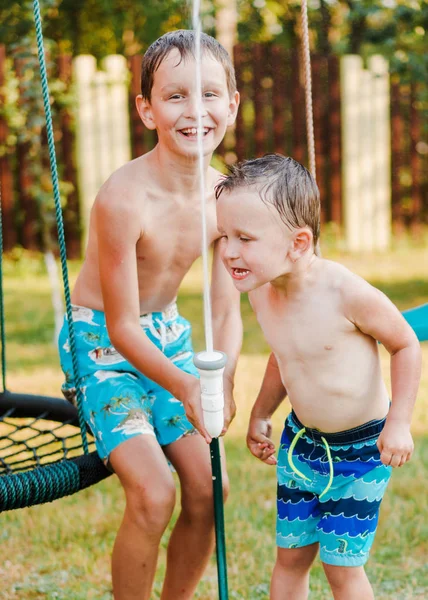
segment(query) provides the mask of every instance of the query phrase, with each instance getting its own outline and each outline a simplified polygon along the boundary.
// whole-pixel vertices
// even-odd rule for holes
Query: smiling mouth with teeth
[[[197,134],[198,132],[197,128],[189,128],[185,129],[179,130],[179,132],[188,138],[197,138]],[[211,129],[207,127],[204,127],[202,131],[204,137],[208,134]]]
[[[245,278],[245,277],[249,275],[250,271],[245,269],[237,268],[232,268],[232,276],[234,279],[241,280]]]

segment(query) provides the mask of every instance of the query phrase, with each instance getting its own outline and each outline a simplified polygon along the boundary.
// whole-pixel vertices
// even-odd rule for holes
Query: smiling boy
[[[181,281],[201,252],[201,203],[198,180],[197,111],[202,93],[202,116],[208,240],[214,247],[212,282],[214,346],[228,355],[225,382],[225,431],[234,415],[233,379],[242,336],[238,294],[219,259],[214,190],[219,173],[209,166],[213,152],[236,117],[239,99],[231,60],[219,42],[202,33],[202,91],[195,88],[194,32],[182,30],[163,35],[147,51],[142,62],[142,92],[135,101],[143,123],[158,134],[158,144],[150,152],[122,166],[101,188],[91,213],[88,245],[84,262],[72,295],[73,315],[84,398],[84,415],[94,434],[98,452],[118,476],[127,498],[124,516],[114,546],[112,564],[113,588],[115,600],[149,599],[151,591],[161,537],[171,517],[175,502],[175,484],[167,461],[175,467],[181,483],[181,512],[170,538],[162,600],[191,599],[214,545],[211,469],[208,443],[211,439],[204,427],[200,402],[200,387],[193,364],[190,324],[177,313],[176,298]],[[59,342],[63,372],[72,371],[66,322]],[[75,385],[71,380],[63,386],[66,393]],[[228,485],[225,473],[225,495]]]
[[[380,504],[390,477],[391,467],[400,467],[410,459],[413,449],[410,423],[421,372],[421,350],[416,336],[397,309],[384,294],[337,263],[317,257],[315,251],[320,229],[320,206],[318,189],[310,173],[293,159],[274,154],[240,164],[216,187],[218,227],[222,235],[222,258],[238,290],[249,294],[250,302],[272,351],[259,394],[252,410],[247,438],[249,450],[267,464],[276,465],[275,449],[271,439],[271,417],[287,394],[293,409],[285,423],[278,454],[277,537],[278,552],[271,583],[271,600],[305,600],[308,596],[309,570],[318,550],[335,600],[372,600],[373,592],[364,570],[377,525]],[[392,406],[382,377],[377,340],[382,343],[391,356]]]

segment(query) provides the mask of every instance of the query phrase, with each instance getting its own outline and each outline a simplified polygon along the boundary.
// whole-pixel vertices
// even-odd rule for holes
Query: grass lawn
[[[112,477],[98,485],[52,504],[1,514],[0,600],[52,599],[73,600],[111,600],[110,553],[123,510],[124,498],[116,477]],[[249,454],[244,441],[248,416],[262,378],[268,350],[247,301],[243,297],[242,308],[245,331],[244,346],[238,369],[236,388],[238,414],[226,438],[229,474],[232,484],[230,498],[225,509],[230,598],[246,600],[267,599],[271,572],[275,556],[274,532],[275,524],[275,470],[260,463]],[[416,451],[410,464],[395,472],[383,503],[378,533],[367,569],[379,600],[423,599],[428,597],[428,532],[426,516],[428,512],[428,344],[423,344],[423,377],[413,423]],[[56,350],[52,343],[53,321],[48,284],[42,261],[25,259],[5,264],[5,293],[7,324],[8,387],[12,390],[58,395],[61,378]],[[386,292],[401,310],[428,301],[427,248],[406,246],[386,255],[371,255],[356,257],[325,251],[326,256],[339,260]],[[200,266],[196,265],[184,282],[179,302],[182,314],[194,323],[195,349],[203,349],[202,306],[200,288]],[[213,558],[194,597],[200,600],[214,600],[217,596],[216,566]],[[319,561],[312,570],[310,598],[314,600],[331,598]],[[163,539],[153,599],[159,598],[170,528]],[[274,419],[275,437],[277,441],[288,406],[283,405]],[[385,379],[389,380],[387,353],[381,348]],[[71,265],[71,279],[75,276],[79,265]]]

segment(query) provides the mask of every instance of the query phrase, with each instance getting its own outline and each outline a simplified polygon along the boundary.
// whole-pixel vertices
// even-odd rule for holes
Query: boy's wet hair
[[[155,73],[166,56],[175,48],[180,52],[180,61],[185,60],[188,56],[195,57],[195,39],[196,35],[193,30],[178,30],[166,33],[149,46],[143,57],[141,73],[141,91],[143,99],[150,101],[154,78]],[[222,45],[212,37],[204,33],[201,33],[200,41],[201,49],[201,54],[208,53],[222,65],[225,71],[229,95],[232,96],[236,91],[236,81],[234,68],[230,56]]]
[[[285,157],[278,154],[268,154],[261,158],[244,161],[230,168],[230,174],[222,179],[217,185],[215,191],[217,200],[223,191],[229,192],[235,189],[245,187],[255,187],[259,194],[262,201],[275,207],[286,226],[293,229],[308,227],[312,230],[314,247],[315,249],[319,240],[320,230],[320,200],[318,187],[313,177],[305,167],[290,157]]]

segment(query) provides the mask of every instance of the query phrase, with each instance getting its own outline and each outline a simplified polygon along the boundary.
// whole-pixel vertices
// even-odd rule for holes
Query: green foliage
[[[425,50],[425,34],[428,28],[428,4],[426,0],[309,0],[308,7],[312,50],[318,52],[355,53],[368,56],[374,53],[380,53],[390,60],[391,72],[403,74],[421,81],[426,81],[428,76],[428,56]],[[301,34],[301,0],[238,0],[238,5],[240,18],[238,26],[240,41],[271,41],[293,49],[299,42]]]
[[[168,30],[182,28],[189,28],[190,24],[189,4],[182,0],[153,0],[146,2],[139,0],[59,0],[55,9],[50,11],[49,17],[46,21],[46,34],[58,44],[62,50],[72,53],[73,55],[87,53],[101,58],[109,54],[117,54],[131,55],[145,50],[151,42]]]
[[[313,50],[368,54],[376,52],[384,55],[391,61],[391,71],[416,75],[421,80],[425,80],[428,72],[428,57],[424,49],[424,35],[428,27],[428,0],[308,0],[308,8]],[[45,35],[55,42],[59,49],[74,54],[89,53],[99,58],[114,53],[131,55],[145,50],[150,43],[168,30],[191,27],[191,3],[183,0],[47,0],[41,0]],[[301,25],[301,0],[236,0],[239,18],[238,27],[240,41],[271,41],[293,49],[299,41]],[[0,38],[8,45],[28,35],[32,29],[32,1],[0,0]],[[216,2],[204,2],[204,28],[212,34]]]
[[[26,150],[27,168],[30,183],[26,192],[37,202],[39,217],[39,229],[44,249],[49,250],[53,245],[51,232],[55,222],[55,212],[48,151],[46,140],[45,117],[43,103],[33,15],[33,5],[31,0],[24,0],[18,10],[15,2],[10,6],[10,10],[6,10],[0,6],[0,17],[5,17],[1,22],[0,31],[6,31],[11,27],[16,27],[15,37],[8,47],[8,56],[6,72],[6,85],[4,91],[5,101],[0,110],[0,115],[5,118],[8,129],[6,144],[0,148],[0,153],[10,155],[11,161],[17,144],[24,145]],[[45,37],[44,44],[53,116],[71,101],[65,85],[54,73],[54,60],[57,49],[55,42]],[[67,195],[74,189],[69,182],[60,181],[60,190],[64,204]],[[54,10],[58,0],[45,0],[43,6],[45,10]],[[24,217],[18,213],[18,221]]]

